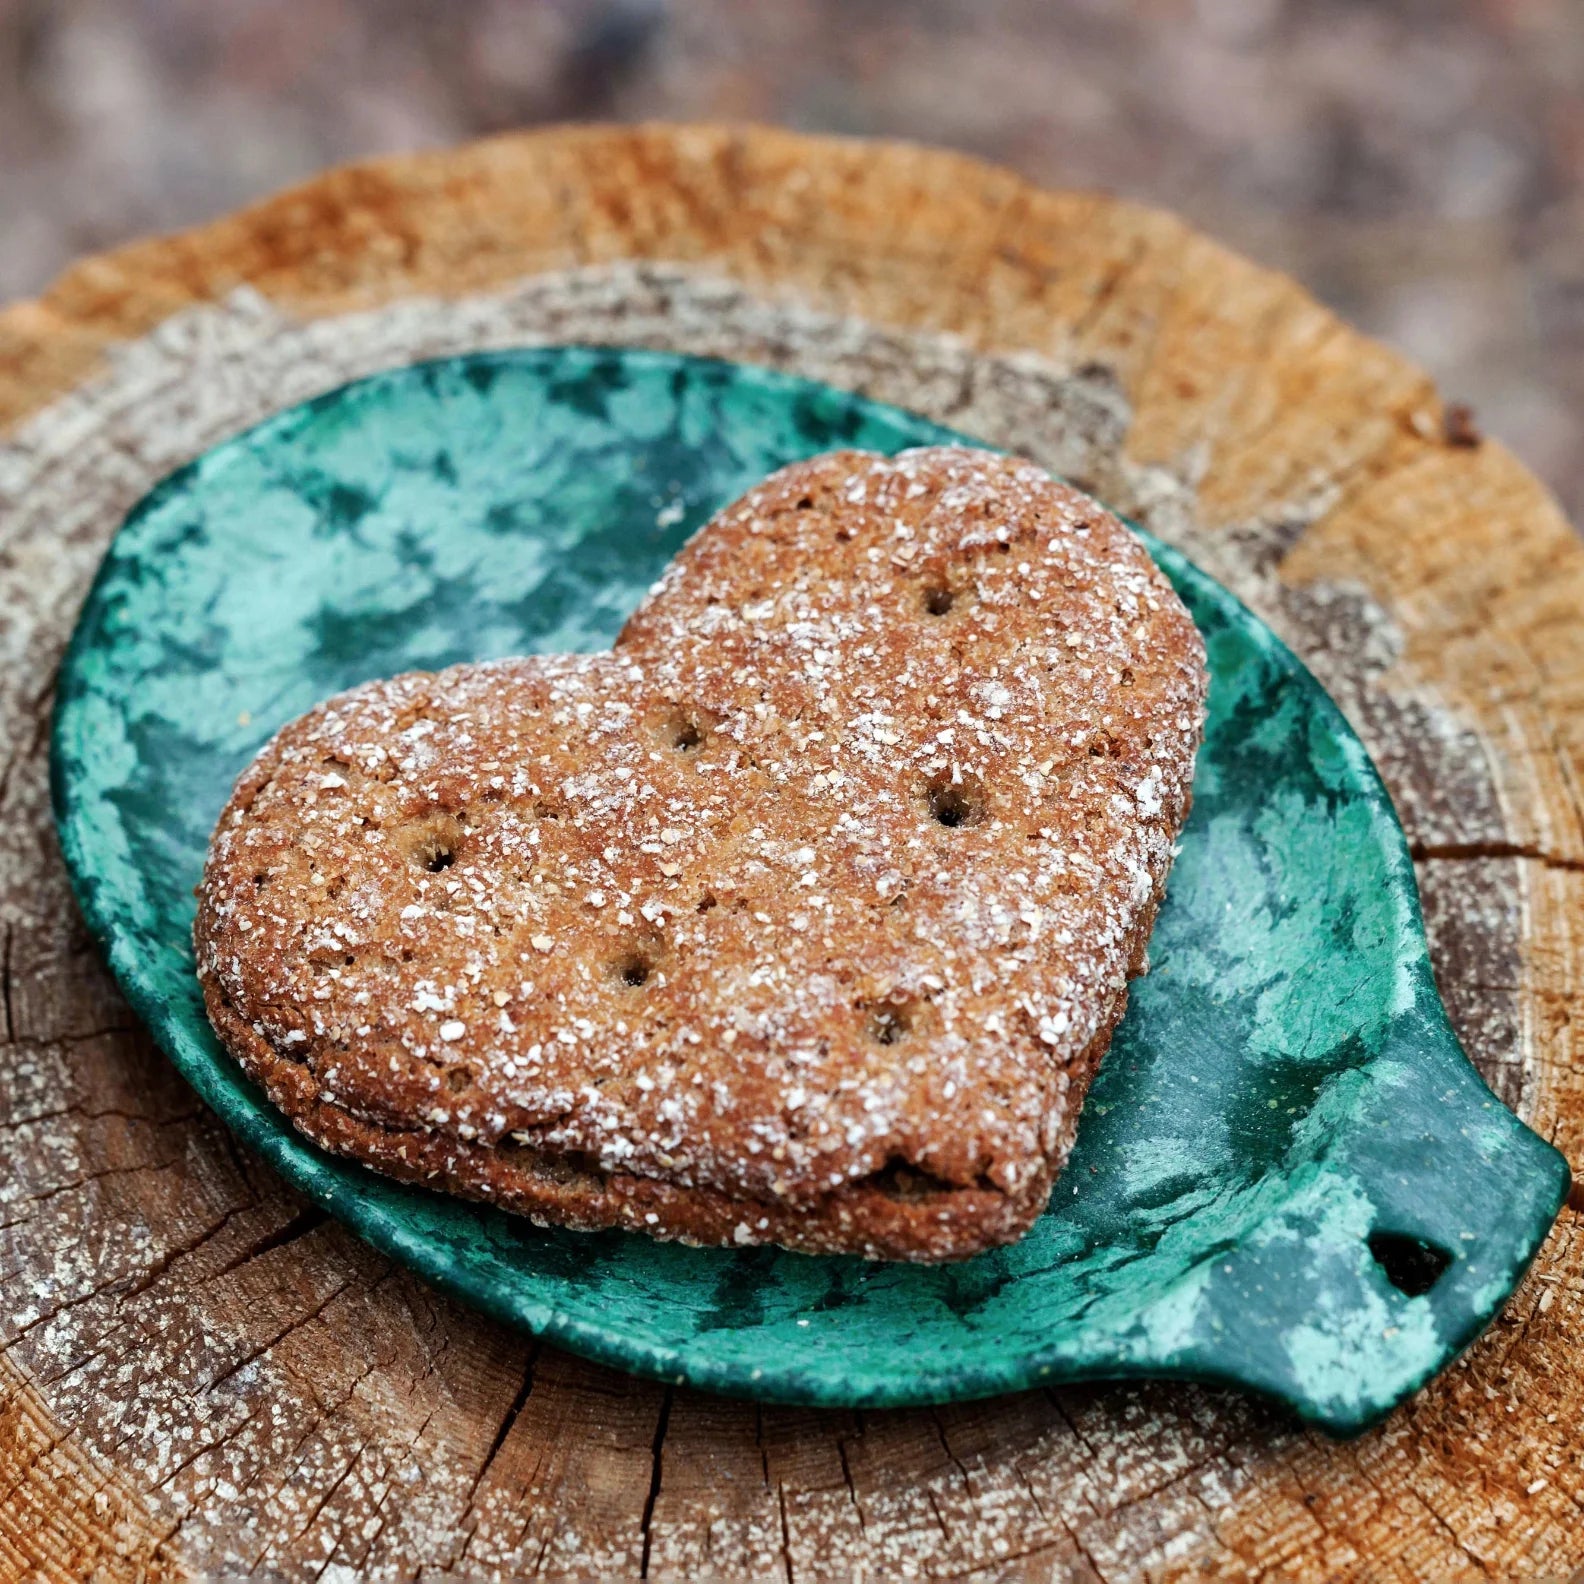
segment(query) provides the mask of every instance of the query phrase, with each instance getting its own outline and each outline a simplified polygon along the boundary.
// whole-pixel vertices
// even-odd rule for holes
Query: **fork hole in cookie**
[[[922,596],[923,608],[928,615],[935,617],[942,617],[950,613],[956,602],[956,595],[950,587],[942,583],[936,583],[925,586]]]
[[[685,706],[667,711],[651,728],[659,745],[682,757],[689,757],[697,754],[706,746],[715,723],[704,711]]]
[[[638,989],[650,982],[655,970],[655,958],[652,952],[642,947],[637,947],[624,953],[612,963],[612,972],[619,984],[630,989]]]
[[[914,1017],[912,1005],[906,1002],[884,1002],[870,1008],[866,1026],[867,1035],[875,1044],[886,1046],[894,1045],[906,1037],[913,1028]]]
[[[956,778],[943,774],[931,779],[926,788],[926,800],[931,815],[937,823],[951,830],[980,823],[985,815],[985,800],[982,788],[976,777]]]
[[[409,823],[397,835],[398,843],[413,864],[430,873],[438,873],[454,865],[465,834],[461,821],[451,814],[441,813]]]
[[[310,970],[316,976],[339,975],[339,971],[355,966],[357,959],[354,954],[341,952],[328,948],[320,947],[308,952],[307,959]]]

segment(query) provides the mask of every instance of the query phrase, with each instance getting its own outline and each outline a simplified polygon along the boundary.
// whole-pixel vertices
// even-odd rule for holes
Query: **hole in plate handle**
[[[1390,1283],[1408,1297],[1422,1296],[1433,1288],[1452,1263],[1452,1254],[1436,1245],[1408,1235],[1386,1231],[1374,1231],[1366,1239],[1370,1252]]]

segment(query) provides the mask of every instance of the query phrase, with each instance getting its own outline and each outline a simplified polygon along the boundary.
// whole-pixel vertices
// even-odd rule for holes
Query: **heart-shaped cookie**
[[[757,1244],[923,1260],[955,1259],[1020,1236],[1040,1212],[1070,1147],[1083,1097],[1139,970],[1188,800],[1206,687],[1202,643],[1183,605],[1127,530],[1092,501],[1025,462],[963,448],[931,448],[897,456],[840,452],[783,469],[696,534],[605,655],[530,657],[372,683],[330,701],[278,733],[240,779],[211,842],[196,926],[199,974],[220,1037],[304,1133],[379,1169],[576,1227],[620,1226],[702,1243]]]

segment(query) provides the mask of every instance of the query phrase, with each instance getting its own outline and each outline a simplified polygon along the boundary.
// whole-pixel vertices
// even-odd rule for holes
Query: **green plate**
[[[211,1036],[194,979],[189,930],[205,844],[233,779],[273,729],[333,692],[374,676],[517,652],[601,648],[683,540],[708,514],[781,464],[842,445],[893,450],[959,437],[909,413],[765,370],[639,351],[555,348],[462,357],[378,375],[271,418],[166,480],[129,515],[91,591],[60,675],[53,748],[55,814],[78,898],[125,994],[205,1101],[289,1180],[370,1242],[470,1303],[574,1350],[638,1372],[759,1398],[829,1405],[893,1405],[962,1399],[1076,1377],[1175,1376],[1230,1382],[1273,1396],[1334,1433],[1353,1433],[1384,1414],[1466,1347],[1509,1296],[1556,1215],[1569,1182],[1565,1162],[1494,1099],[1460,1049],[1434,989],[1407,848],[1379,777],[1338,711],[1296,658],[1234,598],[1164,545],[1145,539],[1205,632],[1213,683],[1192,815],[1142,980],[1089,1099],[1076,1149],[1046,1214],[1020,1245],[944,1269],[661,1245],[633,1235],[567,1233],[394,1182],[320,1152],[291,1130]]]

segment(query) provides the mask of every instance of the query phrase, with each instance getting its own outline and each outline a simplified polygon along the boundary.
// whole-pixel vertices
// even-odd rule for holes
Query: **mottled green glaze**
[[[1143,979],[1092,1093],[1075,1152],[1046,1216],[1020,1245],[940,1269],[659,1245],[636,1236],[569,1234],[392,1182],[309,1146],[264,1100],[212,1038],[194,981],[189,931],[205,842],[234,777],[272,729],[332,692],[370,677],[492,655],[603,646],[685,537],[714,509],[781,464],[840,445],[894,449],[954,437],[923,419],[820,386],[747,368],[642,352],[550,349],[463,358],[380,375],[279,415],[173,476],[136,508],[111,548],[61,672],[54,745],[55,800],[63,847],[83,909],[126,994],[203,1098],[285,1176],[371,1242],[472,1303],[573,1349],[639,1372],[767,1399],[850,1405],[932,1403],[1076,1377],[1167,1375],[1233,1382],[1274,1396],[1335,1433],[1353,1432],[1385,1413],[1467,1345],[1509,1295],[1556,1214],[1568,1181],[1563,1160],[1495,1101],[1460,1050],[1434,991],[1405,842],[1371,763],[1331,702],[1295,658],[1234,599],[1168,548],[1148,542],[1206,634],[1214,686],[1194,806]],[[1366,1240],[1386,1232],[1434,1246],[1451,1260],[1428,1294],[1410,1297],[1393,1285]]]

